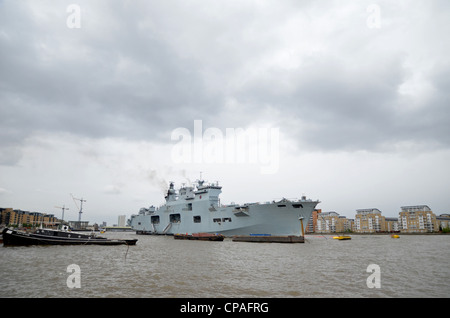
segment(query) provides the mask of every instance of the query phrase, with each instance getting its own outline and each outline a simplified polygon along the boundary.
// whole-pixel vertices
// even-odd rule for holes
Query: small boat
[[[84,234],[70,231],[66,225],[63,228],[58,230],[52,229],[40,228],[31,234],[13,229],[5,228],[2,233],[4,246],[18,246],[41,245],[136,245],[137,239],[110,239],[93,234]]]
[[[340,235],[338,236],[334,236],[333,239],[342,240],[351,240],[351,236],[345,235]]]
[[[174,234],[174,239],[185,240],[194,240],[213,241],[222,241],[224,240],[224,236],[220,234],[202,233],[193,233],[192,235],[185,233],[187,234]]]
[[[394,239],[400,238],[400,236],[396,234],[392,234],[391,237],[392,238],[396,238]]]

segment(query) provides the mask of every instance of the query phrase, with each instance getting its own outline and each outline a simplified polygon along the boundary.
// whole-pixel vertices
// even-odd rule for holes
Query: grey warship
[[[172,181],[165,197],[166,203],[158,207],[141,208],[139,213],[131,216],[130,225],[137,234],[163,234],[172,235],[180,233],[186,234],[199,233],[218,233],[225,236],[262,234],[273,235],[303,235],[304,231],[312,213],[319,201],[308,199],[303,195],[300,200],[289,200],[284,198],[280,200],[262,203],[251,203],[222,205],[219,198],[222,188],[217,182],[208,184],[201,180],[197,180],[193,185],[187,186],[183,185],[177,192]]]

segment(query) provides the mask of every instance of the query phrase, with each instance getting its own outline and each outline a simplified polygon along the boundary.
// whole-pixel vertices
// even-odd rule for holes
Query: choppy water
[[[0,247],[0,260],[1,282],[0,297],[250,297],[450,297],[450,236],[436,235],[423,236],[417,235],[402,235],[400,239],[392,239],[388,235],[368,236],[354,235],[350,241],[337,241],[328,236],[308,236],[305,244],[245,243],[227,240],[220,242],[182,241],[164,236],[137,236],[133,233],[109,233],[107,237],[135,237],[139,239],[136,246],[60,246]],[[368,288],[366,281],[371,274],[366,269],[372,263],[380,266],[380,288]],[[67,266],[77,264],[80,268],[80,288],[69,288],[66,281],[73,271],[67,273]]]

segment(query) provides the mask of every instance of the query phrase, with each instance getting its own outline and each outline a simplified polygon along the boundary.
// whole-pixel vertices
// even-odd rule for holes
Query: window
[[[171,223],[180,223],[181,221],[180,214],[170,214],[169,219]]]
[[[158,224],[160,223],[160,219],[159,215],[155,215],[157,216],[151,216],[151,223],[154,224]]]
[[[201,216],[194,216],[193,218],[193,222],[196,223],[201,223]]]

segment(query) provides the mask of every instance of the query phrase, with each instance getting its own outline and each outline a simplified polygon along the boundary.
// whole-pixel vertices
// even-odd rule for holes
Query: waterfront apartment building
[[[11,208],[0,208],[0,216],[1,214],[0,224],[5,226],[12,225],[16,225],[23,226],[24,224],[29,225],[38,225],[42,224],[45,226],[50,226],[60,221],[52,214],[48,214],[37,212],[31,212],[19,210],[15,210]]]
[[[340,233],[350,231],[352,230],[352,220],[348,219],[344,216],[340,216],[337,212],[333,211],[328,212],[323,212],[317,215],[316,226],[315,233]]]
[[[375,208],[356,210],[355,219],[348,219],[344,216],[340,216],[337,212],[323,212],[319,209],[314,210],[306,229],[306,234],[317,233],[338,233],[350,231],[357,233],[377,233],[390,232],[413,233],[421,233],[445,231],[450,231],[450,214],[443,214],[436,216],[427,205],[419,205],[417,206],[403,206],[398,218],[394,217],[384,217],[379,209]]]
[[[436,219],[436,215],[432,211],[427,205],[417,205],[413,206],[401,206],[401,212],[399,212],[399,219],[400,231],[406,233],[414,233],[439,232],[439,225]]]
[[[398,219],[399,218],[390,217],[386,217],[385,220],[385,228],[386,232],[399,232],[400,230]]]
[[[436,216],[436,220],[438,224],[439,228],[439,230],[445,230],[450,231],[450,214],[442,214],[438,216]]]
[[[340,216],[340,222],[342,222],[342,224],[344,232],[352,232],[354,227],[354,219],[349,219],[344,216]]]
[[[371,233],[382,232],[386,231],[385,217],[381,215],[381,211],[376,208],[370,208],[368,209],[358,209],[356,214],[354,223],[355,223],[354,227],[354,231],[358,233]]]
[[[336,227],[338,222],[337,222],[339,215],[337,212],[332,211],[330,212],[322,212],[318,217],[316,225],[316,233],[333,233],[337,232],[337,231]]]
[[[317,220],[319,216],[322,211],[321,209],[314,209],[313,213],[312,213],[310,218],[306,226],[305,233],[314,233],[317,226]]]

